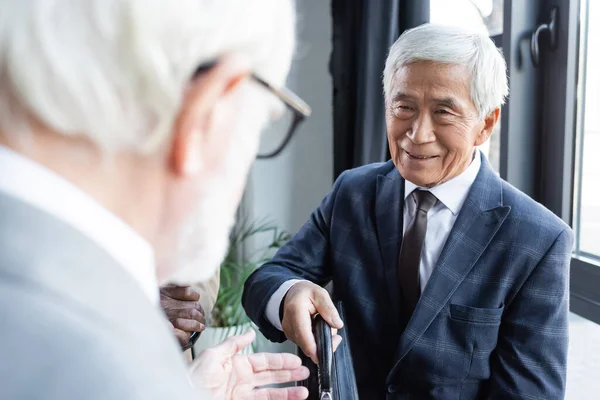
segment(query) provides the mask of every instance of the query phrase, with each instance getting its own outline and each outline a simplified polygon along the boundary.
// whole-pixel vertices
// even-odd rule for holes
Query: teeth
[[[432,156],[420,156],[412,154],[408,152],[405,152],[411,157],[417,159],[430,159],[434,157]]]

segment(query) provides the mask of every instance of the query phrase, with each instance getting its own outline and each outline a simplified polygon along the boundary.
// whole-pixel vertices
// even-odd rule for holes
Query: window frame
[[[578,93],[579,71],[580,23],[580,7],[583,0],[504,0],[503,32],[490,38],[502,50],[506,60],[510,86],[510,95],[502,109],[500,139],[500,160],[499,173],[501,177],[545,206],[576,230],[578,221],[575,214],[574,194],[577,169],[576,171]],[[600,264],[593,259],[573,253],[570,272],[570,310],[574,313],[600,324]],[[556,49],[550,49],[547,32],[541,33],[539,42],[540,60],[538,68],[533,65],[530,51],[532,34],[539,24],[549,22],[550,10],[558,6],[557,21],[558,36]]]
[[[505,16],[502,42],[506,57],[511,85],[511,94],[503,115],[503,127],[501,147],[501,176],[509,182],[530,195],[557,215],[573,228],[575,220],[574,200],[576,165],[577,116],[578,106],[577,86],[580,78],[579,73],[580,19],[581,2],[577,0],[562,0],[522,2],[513,0],[505,0]],[[570,311],[600,324],[600,265],[593,260],[574,253],[571,260],[570,281]],[[558,7],[558,47],[553,50],[549,49],[547,35],[542,35],[540,39],[540,64],[537,69],[533,67],[529,53],[530,35],[539,23],[548,22],[551,7]],[[530,19],[535,15],[535,23]]]
[[[571,311],[599,324],[600,322],[600,263],[597,256],[593,255],[587,256],[585,252],[580,252],[573,255],[571,265]],[[575,181],[581,181],[581,166],[576,165],[576,160],[582,157],[583,144],[576,146],[577,134],[584,134],[577,131],[581,128],[576,123],[583,117],[585,110],[585,98],[578,98],[576,91],[573,102],[575,106],[573,113],[575,121],[572,131],[573,153],[571,164],[573,181],[570,199],[571,216],[570,225],[574,227],[577,242],[579,241],[580,213],[575,211],[575,190],[579,191],[576,198],[580,199],[580,187],[575,187]],[[585,63],[579,68],[580,59],[579,49],[583,47],[583,52],[587,54],[587,37],[582,37],[581,33],[586,32],[589,23],[588,16],[586,11],[586,20],[581,23],[580,19],[581,13],[581,7],[586,7],[589,0],[571,0],[569,5],[575,15],[568,21],[572,28],[577,27],[576,32],[572,33],[577,46],[576,71],[574,75],[576,79],[575,85],[581,85],[579,92],[583,97],[586,86],[586,67]],[[575,179],[575,175],[579,175],[579,179]],[[567,137],[568,132],[564,132]]]

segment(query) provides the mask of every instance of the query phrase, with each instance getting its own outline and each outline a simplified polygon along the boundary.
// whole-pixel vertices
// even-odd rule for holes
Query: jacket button
[[[397,387],[394,385],[392,384],[387,387],[388,394],[389,393],[395,393],[397,391]]]

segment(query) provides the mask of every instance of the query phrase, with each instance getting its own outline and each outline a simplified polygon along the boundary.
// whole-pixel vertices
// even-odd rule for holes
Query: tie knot
[[[426,213],[436,204],[437,198],[430,191],[420,190],[414,190],[413,194],[416,204],[417,209],[422,211]]]

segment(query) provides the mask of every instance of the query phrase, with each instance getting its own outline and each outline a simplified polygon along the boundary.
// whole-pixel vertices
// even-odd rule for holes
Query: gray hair
[[[90,0],[82,1],[0,0],[0,126],[6,135],[18,135],[29,127],[28,120],[32,117],[58,133],[66,135],[83,135],[104,150],[111,151],[126,149],[140,152],[156,150],[167,139],[191,76],[198,65],[229,53],[246,54],[255,71],[277,85],[282,84],[288,71],[293,51],[295,21],[293,0],[176,0]]]
[[[502,54],[489,37],[478,33],[465,31],[459,28],[433,24],[424,24],[403,33],[390,49],[383,76],[384,95],[388,100],[392,89],[393,77],[399,69],[414,62],[427,61],[446,64],[456,64],[465,66],[471,73],[471,98],[477,109],[481,118],[503,105],[508,94],[508,83],[506,71],[506,63]]]

